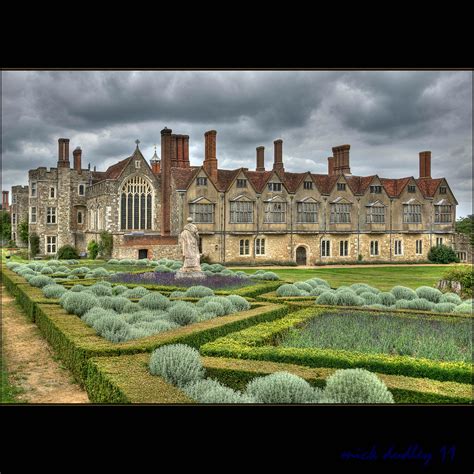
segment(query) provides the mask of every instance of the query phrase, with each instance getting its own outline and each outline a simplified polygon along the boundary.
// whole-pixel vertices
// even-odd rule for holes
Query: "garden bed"
[[[443,362],[407,356],[379,354],[368,354],[360,352],[338,349],[300,348],[276,346],[272,344],[276,339],[291,329],[299,326],[320,315],[327,314],[337,314],[341,310],[324,308],[311,307],[292,313],[277,321],[257,325],[228,335],[201,346],[200,350],[203,355],[291,363],[311,367],[344,368],[364,368],[373,372],[414,377],[424,377],[436,380],[464,383],[472,383],[472,364],[465,362]],[[447,319],[455,321],[460,318],[456,316]],[[361,311],[351,310],[350,314],[355,314]],[[420,314],[425,319],[426,315]]]

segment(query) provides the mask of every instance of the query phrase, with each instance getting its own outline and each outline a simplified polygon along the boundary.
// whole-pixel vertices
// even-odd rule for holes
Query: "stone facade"
[[[11,223],[12,234],[11,238],[18,247],[27,247],[27,243],[21,241],[19,233],[19,225],[24,222],[28,222],[29,218],[28,213],[29,212],[28,195],[28,186],[19,186],[12,186],[12,203],[10,207]]]
[[[430,247],[442,243],[455,246],[454,229],[457,202],[445,178],[431,178],[431,152],[420,152],[420,173],[418,178],[410,177],[394,179],[382,178],[377,175],[360,177],[351,174],[348,144],[333,148],[333,156],[328,159],[328,174],[292,173],[285,170],[283,156],[283,142],[275,139],[272,169],[265,170],[264,147],[257,147],[256,171],[245,168],[226,170],[218,169],[217,132],[211,131],[205,133],[203,166],[189,166],[188,135],[176,135],[166,128],[161,133],[161,161],[155,153],[149,163],[143,156],[138,145],[132,155],[102,171],[81,168],[81,149],[74,149],[74,167],[69,164],[69,140],[59,139],[58,168],[40,168],[29,171],[29,188],[22,191],[23,212],[30,216],[30,230],[40,234],[40,254],[54,254],[62,245],[69,244],[86,253],[89,241],[100,239],[100,233],[106,231],[113,235],[113,258],[181,258],[176,239],[190,215],[200,230],[202,253],[213,262],[256,263],[293,261],[308,265],[359,261],[370,262],[425,261]],[[32,209],[36,210],[36,222],[32,222]]]

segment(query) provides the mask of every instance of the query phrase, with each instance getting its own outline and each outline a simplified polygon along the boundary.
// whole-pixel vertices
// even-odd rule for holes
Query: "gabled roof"
[[[171,174],[175,182],[176,188],[179,190],[183,190],[187,189],[195,177],[201,169],[201,167],[191,167],[189,168],[171,168]]]
[[[267,182],[273,174],[273,171],[265,171],[261,172],[251,171],[244,171],[245,174],[249,180],[256,191],[256,192],[261,193],[263,190]]]
[[[142,154],[138,147],[137,147],[134,152],[130,157],[124,159],[113,165],[109,166],[107,170],[105,171],[103,179],[118,179],[133,158],[142,158],[147,164],[149,166],[147,161]]]
[[[402,191],[412,178],[413,177],[406,177],[404,178],[394,179],[380,178],[381,183],[389,197],[398,197]]]
[[[438,187],[443,180],[443,178],[439,178],[435,179],[431,178],[419,178],[415,180],[418,186],[424,197],[433,197]]]
[[[377,175],[372,175],[364,177],[358,176],[346,176],[346,180],[353,194],[357,194],[360,195],[364,194],[367,189]]]
[[[285,186],[290,193],[295,193],[300,185],[304,178],[310,174],[308,172],[302,173],[297,173],[285,172],[282,180],[285,185]]]
[[[236,177],[242,170],[241,168],[234,170],[228,170],[218,169],[217,176],[217,181],[216,185],[219,191],[223,191],[227,190]]]

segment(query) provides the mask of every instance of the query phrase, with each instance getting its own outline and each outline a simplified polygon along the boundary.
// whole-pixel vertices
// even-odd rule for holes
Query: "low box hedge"
[[[228,335],[205,344],[200,349],[202,354],[209,356],[216,356],[243,359],[250,359],[297,364],[312,367],[345,368],[364,368],[368,370],[387,374],[402,375],[413,377],[424,377],[436,380],[464,383],[472,383],[472,365],[464,362],[444,362],[406,356],[395,356],[383,354],[373,354],[344,350],[309,348],[282,347],[271,345],[276,337],[293,327],[301,324],[319,315],[338,311],[333,306],[329,309],[313,306],[289,314],[285,317],[276,321],[263,323]],[[456,317],[450,318],[437,315],[432,318],[456,321]],[[413,315],[403,315],[397,314],[396,317],[413,317]]]
[[[111,357],[90,358],[87,363],[87,375],[85,381],[85,387],[92,403],[194,403],[182,391],[168,384],[161,378],[150,374],[148,369],[149,353]],[[337,369],[323,368],[310,368],[292,364],[222,358],[203,357],[203,364],[206,370],[206,376],[218,380],[225,385],[237,390],[244,390],[248,382],[259,376],[264,376],[277,371],[286,371],[302,377],[314,386],[324,388],[326,379]],[[378,373],[378,377],[384,382],[392,393],[396,403],[472,403],[472,385],[382,374]]]
[[[274,305],[270,304],[258,305],[253,309],[196,323],[151,336],[122,343],[112,343],[97,335],[94,329],[88,326],[78,317],[67,313],[58,304],[36,304],[36,323],[45,337],[80,382],[84,382],[87,358],[95,357],[150,352],[161,345],[179,342],[193,346],[198,347],[214,339],[264,321],[270,321],[285,316],[288,312],[288,308],[283,305]]]
[[[326,379],[338,369],[331,368],[312,368],[291,364],[251,360],[233,359],[217,357],[203,357],[203,364],[206,369],[207,376],[218,380],[222,383],[236,390],[243,390],[249,381],[258,376],[264,376],[279,371],[286,371],[302,377],[314,386],[324,388]],[[396,403],[472,403],[472,385],[453,382],[443,382],[435,380],[377,373],[378,377],[384,382],[392,393]]]

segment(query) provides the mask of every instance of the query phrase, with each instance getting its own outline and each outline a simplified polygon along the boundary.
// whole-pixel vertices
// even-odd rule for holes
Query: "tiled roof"
[[[398,197],[403,189],[407,185],[411,178],[412,177],[406,177],[404,178],[394,179],[380,178],[382,185],[387,193],[389,197]]]
[[[415,180],[422,193],[425,197],[433,197],[438,187],[443,180],[443,178],[435,178],[437,179],[429,178],[420,178]]]
[[[202,167],[191,167],[189,168],[171,168],[171,174],[175,182],[177,189],[182,190],[186,190],[194,178],[201,168]]]
[[[284,183],[289,192],[294,193],[298,188],[303,179],[309,174],[307,173],[297,173],[285,172],[282,180]]]
[[[270,177],[273,173],[273,171],[264,171],[260,172],[252,171],[244,171],[245,174],[257,192],[262,192],[263,188]]]
[[[217,182],[216,184],[219,191],[224,191],[228,188],[235,178],[240,172],[241,168],[234,170],[228,170],[218,169],[218,177]]]

